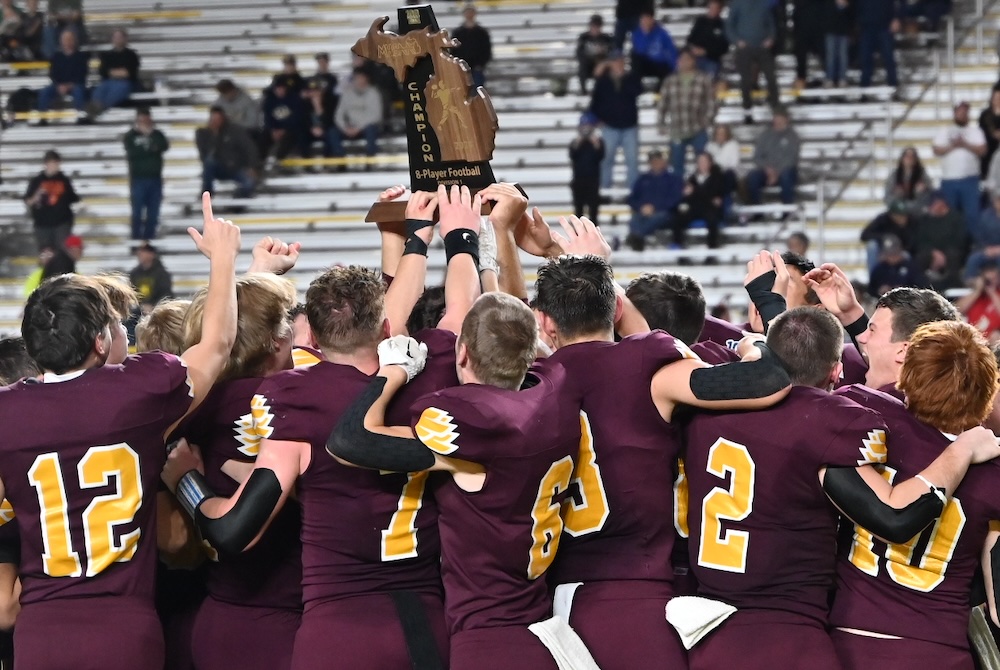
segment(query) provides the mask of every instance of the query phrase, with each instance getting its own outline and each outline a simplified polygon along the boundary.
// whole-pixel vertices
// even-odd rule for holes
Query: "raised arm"
[[[404,221],[378,221],[377,225],[381,239],[381,273],[388,278],[394,278],[397,273],[398,265],[403,253],[406,239],[406,227]],[[381,203],[395,201],[404,195],[407,189],[402,185],[396,185],[384,190],[379,194],[377,202]]]
[[[283,275],[294,267],[298,259],[301,248],[301,243],[285,243],[278,239],[267,235],[255,245],[252,251],[252,260],[247,272],[252,273],[259,272]]]
[[[423,293],[426,279],[428,247],[433,237],[434,216],[438,203],[438,195],[419,191],[412,194],[406,208],[405,239],[401,257],[395,270],[394,278],[387,291],[385,299],[386,314],[390,324],[390,335],[407,334],[406,324],[413,307]]]
[[[744,280],[744,285],[750,298],[761,317],[765,334],[771,321],[787,309],[786,298],[789,280],[787,268],[779,252],[760,251],[747,265],[748,270]]]
[[[807,287],[814,290],[824,307],[840,321],[856,346],[856,338],[868,328],[868,319],[864,309],[859,302],[853,286],[841,269],[836,264],[828,263],[807,273],[804,278]]]
[[[466,314],[481,292],[479,275],[478,242],[480,223],[481,199],[479,195],[473,197],[467,187],[452,186],[450,192],[443,186],[439,186],[438,195],[441,235],[444,239],[447,259],[447,272],[445,286],[445,313],[438,327],[459,334]]]
[[[1000,590],[1000,544],[998,540],[1000,536],[1000,520],[990,521],[990,526],[983,549],[982,558],[982,567],[989,615],[995,625],[1000,627],[1000,619],[997,612],[997,604],[1000,600],[999,588]]]

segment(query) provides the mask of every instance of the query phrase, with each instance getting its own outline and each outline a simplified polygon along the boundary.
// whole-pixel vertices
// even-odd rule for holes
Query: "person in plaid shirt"
[[[687,48],[679,55],[677,71],[663,82],[658,109],[659,128],[661,134],[670,137],[672,172],[683,178],[687,148],[691,147],[696,155],[704,151],[709,138],[708,130],[712,123],[717,109],[713,82],[711,76],[697,70],[695,57]]]

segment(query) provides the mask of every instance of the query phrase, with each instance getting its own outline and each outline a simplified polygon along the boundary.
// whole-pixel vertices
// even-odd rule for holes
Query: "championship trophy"
[[[355,44],[352,50],[355,54],[390,67],[403,87],[409,161],[411,191],[436,191],[439,185],[465,185],[474,193],[496,182],[489,162],[493,154],[498,126],[496,114],[487,92],[480,86],[470,95],[472,81],[468,64],[450,54],[449,49],[458,45],[445,30],[440,30],[430,4],[398,8],[399,34],[383,31],[390,17],[375,19],[367,35]],[[374,204],[366,218],[367,222],[403,221],[406,202],[389,202]]]

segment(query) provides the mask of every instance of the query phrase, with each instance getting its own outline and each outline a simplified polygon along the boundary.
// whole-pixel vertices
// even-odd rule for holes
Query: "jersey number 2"
[[[80,489],[109,487],[114,477],[114,491],[94,497],[82,514],[86,555],[86,577],[94,577],[115,562],[126,562],[133,559],[141,533],[139,528],[123,534],[118,528],[132,523],[142,503],[142,486],[139,457],[128,444],[91,447],[77,465]],[[36,490],[40,509],[43,550],[43,570],[49,577],[79,577],[84,574],[79,553],[73,549],[64,476],[56,453],[46,453],[36,458],[27,474],[29,482]]]
[[[709,473],[721,479],[729,475],[729,488],[716,487],[703,499],[701,517],[702,521],[699,541],[698,564],[704,567],[728,572],[745,573],[750,536],[749,532],[722,528],[723,521],[737,522],[746,519],[752,511],[755,482],[755,464],[746,447],[720,438],[709,450],[707,468]]]

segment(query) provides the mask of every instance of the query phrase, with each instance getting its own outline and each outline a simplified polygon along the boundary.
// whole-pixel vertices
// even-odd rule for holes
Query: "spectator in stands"
[[[51,254],[43,267],[40,281],[43,282],[52,277],[76,272],[76,264],[82,257],[84,245],[81,236],[71,235],[65,239],[62,245],[54,249],[50,249]]]
[[[738,141],[733,137],[731,127],[725,124],[717,124],[714,129],[712,139],[706,146],[705,150],[712,155],[715,164],[719,166],[723,173],[725,179],[727,194],[732,194],[737,188],[741,157],[741,150]]]
[[[304,77],[300,74],[297,68],[297,61],[295,56],[291,54],[286,54],[282,60],[282,70],[274,79],[271,85],[265,92],[265,102],[274,89],[274,83],[279,77],[283,80],[288,93],[294,96],[299,96],[304,89],[305,85]]]
[[[245,90],[235,85],[231,79],[222,79],[217,83],[216,88],[219,96],[212,105],[223,110],[229,122],[240,126],[250,132],[257,131],[261,126],[261,107]]]
[[[20,30],[17,37],[27,51],[17,55],[16,60],[23,61],[37,60],[42,58],[43,31],[45,23],[45,15],[38,9],[39,0],[27,0],[22,17]]]
[[[94,89],[91,95],[91,114],[95,115],[108,108],[116,106],[128,99],[131,94],[141,88],[139,77],[140,60],[138,54],[127,46],[127,34],[124,29],[116,29],[112,35],[112,49],[101,53],[99,72],[101,81]]]
[[[600,122],[606,149],[601,175],[601,189],[611,189],[615,158],[619,148],[623,149],[627,172],[627,186],[630,190],[638,178],[638,153],[639,149],[638,126],[638,98],[643,92],[640,78],[626,69],[624,57],[620,52],[613,52],[606,61],[595,69],[595,83],[589,110]]]
[[[709,0],[706,7],[706,13],[696,19],[687,38],[687,46],[696,58],[697,67],[716,79],[721,69],[721,61],[730,48],[730,43],[726,36],[725,23],[721,17],[723,5],[723,0]]]
[[[918,214],[922,212],[929,203],[930,195],[933,189],[933,184],[920,159],[919,155],[914,147],[906,147],[901,154],[896,168],[888,175],[885,186],[884,201],[887,206],[900,200],[911,213]]]
[[[212,106],[207,126],[197,129],[195,138],[202,166],[202,190],[213,194],[216,180],[235,181],[237,185],[235,197],[252,198],[256,187],[256,172],[259,162],[256,148],[247,131],[240,126],[229,122],[223,108]]]
[[[16,60],[14,53],[19,46],[18,36],[21,30],[23,15],[20,10],[13,5],[13,0],[0,0],[0,59],[4,62],[11,62]]]
[[[485,86],[486,79],[485,70],[493,57],[491,39],[489,31],[477,22],[477,11],[474,5],[470,4],[463,9],[463,24],[454,30],[452,36],[460,42],[460,46],[451,50],[453,55],[467,62],[470,68],[474,87]]]
[[[798,231],[790,234],[786,242],[786,247],[788,251],[802,257],[808,257],[808,253],[810,245],[810,239],[804,232]]]
[[[947,197],[940,190],[932,195],[930,205],[926,214],[916,218],[913,233],[913,256],[935,289],[941,291],[961,285],[961,275],[964,267],[968,249],[968,237],[963,217],[953,210],[949,205]]]
[[[725,196],[725,184],[722,172],[714,163],[710,154],[704,152],[697,154],[695,171],[688,178],[684,187],[682,203],[677,207],[677,214],[673,219],[673,245],[677,248],[684,248],[686,244],[686,232],[694,221],[703,221],[708,232],[707,241],[708,248],[715,249],[720,248],[720,230],[723,214],[723,200]]]
[[[269,167],[272,161],[280,161],[287,157],[294,150],[298,150],[302,143],[301,133],[305,123],[306,115],[301,92],[291,89],[288,84],[289,79],[283,75],[275,75],[270,90],[270,95],[265,98],[263,106],[264,127],[268,143],[267,160]]]
[[[169,142],[164,134],[155,127],[150,111],[144,108],[137,110],[134,126],[126,134],[123,140],[129,167],[131,206],[131,239],[136,240],[149,240],[156,238],[163,191],[163,155],[169,148]]]
[[[583,216],[586,208],[587,215],[595,224],[599,224],[600,185],[601,165],[605,156],[605,148],[603,140],[595,127],[598,120],[592,114],[586,113],[581,116],[578,134],[570,144],[569,151],[572,167],[572,176],[570,186],[573,200],[574,212],[577,217]]]
[[[612,50],[613,37],[603,31],[603,19],[600,14],[594,14],[590,19],[588,30],[580,34],[577,41],[576,56],[578,64],[578,75],[582,93],[587,93],[587,82],[593,78],[596,66],[605,60]]]
[[[132,284],[136,289],[140,300],[140,308],[143,314],[148,314],[157,303],[172,296],[172,276],[166,269],[159,258],[157,249],[147,242],[137,247],[136,252],[138,263],[130,272],[129,277]]]
[[[686,49],[678,57],[677,71],[663,82],[658,109],[659,134],[668,136],[670,140],[671,167],[675,174],[681,175],[685,174],[686,153],[689,146],[696,156],[704,151],[709,139],[708,133],[716,113],[716,97],[711,76],[697,70],[694,55]]]
[[[86,103],[86,81],[89,65],[87,56],[78,50],[76,36],[72,31],[68,30],[62,33],[60,40],[60,50],[51,57],[49,73],[51,84],[39,90],[38,107],[39,111],[46,111],[51,108],[53,100],[56,96],[71,96],[76,110],[83,111]]]
[[[882,240],[887,236],[891,235],[899,239],[905,250],[911,250],[913,246],[913,214],[904,200],[893,200],[886,211],[879,214],[863,229],[860,238],[862,242],[866,244],[868,268],[870,272],[878,262],[880,257]]]
[[[861,87],[869,87],[872,83],[875,51],[879,51],[886,73],[886,84],[895,88],[898,84],[894,48],[894,34],[900,30],[899,11],[897,4],[898,0],[861,0],[855,4],[859,38],[858,50],[861,69]]]
[[[657,78],[657,88],[662,84],[663,80],[673,72],[677,64],[678,50],[669,33],[656,19],[652,11],[645,11],[640,15],[638,26],[632,33],[632,68],[641,78],[652,77]]]
[[[396,78],[394,72],[391,67],[369,60],[353,53],[352,58],[352,72],[360,69],[367,75],[369,83],[380,92],[383,105],[383,120],[391,118],[393,102],[401,100],[402,87]]]
[[[795,191],[798,180],[798,167],[801,144],[800,138],[790,123],[788,112],[779,108],[774,112],[771,126],[760,134],[756,141],[753,159],[755,166],[746,176],[746,185],[749,205],[761,205],[763,189],[767,186],[780,186],[782,204],[792,204],[795,200]]]
[[[940,166],[942,178],[940,188],[950,208],[961,210],[965,217],[968,233],[974,236],[979,217],[980,201],[979,179],[980,171],[980,160],[987,150],[985,137],[982,129],[969,123],[969,104],[964,101],[955,106],[953,123],[941,130],[934,139],[933,148],[934,154],[940,158]]]
[[[881,242],[880,261],[871,269],[868,288],[870,295],[877,298],[894,288],[907,287],[927,288],[929,283],[918,265],[907,253],[899,239],[892,235],[887,235]]]
[[[648,153],[649,171],[638,178],[631,190],[628,202],[632,212],[626,244],[636,251],[644,250],[646,243],[646,237],[669,227],[683,196],[684,183],[682,177],[674,174],[667,169],[667,164],[662,153],[655,150]]]
[[[983,132],[986,143],[986,152],[981,159],[980,176],[985,179],[987,177],[992,159],[1000,143],[1000,89],[995,87],[991,93],[990,104],[981,113],[979,119],[979,126]]]
[[[930,32],[938,32],[941,19],[949,14],[952,8],[952,0],[911,0],[904,5],[904,12],[906,17],[911,18],[924,18],[926,21],[926,30]]]
[[[330,91],[335,96],[338,88],[339,80],[336,74],[330,72],[329,65],[330,61],[328,52],[320,52],[315,55],[316,67],[316,72],[310,80],[309,85],[313,81],[317,81],[322,83],[324,91]]]
[[[87,44],[87,37],[84,25],[82,0],[48,0],[47,7],[47,21],[43,30],[43,56],[50,60],[55,56],[62,42],[62,34],[69,30],[74,36],[77,44]]]
[[[825,20],[824,11],[826,0],[794,0],[793,29],[794,53],[796,61],[796,79],[794,85],[796,89],[801,89],[806,87],[808,83],[808,64],[809,56],[813,55],[823,66],[825,59],[825,39],[828,29]]]
[[[55,150],[48,150],[44,155],[44,169],[29,181],[24,197],[24,200],[32,215],[34,231],[38,248],[50,247],[54,249],[62,247],[66,239],[71,235],[74,222],[74,214],[72,205],[80,201],[71,181],[61,170],[61,157]]]
[[[847,85],[846,77],[849,64],[849,52],[850,38],[854,31],[854,15],[850,0],[825,0],[825,6],[822,15],[823,24],[825,28],[825,63],[826,77],[825,86],[830,87],[842,87]]]
[[[967,283],[971,283],[980,273],[983,267],[988,264],[1000,262],[1000,195],[994,193],[990,205],[983,210],[974,241],[974,249],[967,260],[964,277]]]
[[[334,123],[329,130],[329,143],[332,156],[343,158],[346,154],[343,144],[345,140],[364,139],[366,144],[366,156],[377,155],[379,130],[383,119],[383,103],[379,91],[371,85],[368,75],[362,70],[355,70],[351,77],[350,84],[343,93],[334,116]]]
[[[640,16],[645,12],[652,13],[654,4],[653,0],[617,0],[615,12],[616,22],[614,36],[614,46],[616,50],[622,50],[627,36],[637,27]]]
[[[774,57],[770,49],[774,46],[775,24],[769,3],[758,0],[732,0],[726,23],[726,32],[729,42],[736,47],[734,58],[736,68],[740,76],[744,121],[749,124],[753,122],[751,110],[753,105],[752,94],[760,72],[764,74],[767,85],[767,101],[773,107],[777,106],[779,101]]]
[[[332,126],[338,100],[334,90],[329,87],[322,77],[317,76],[310,79],[306,92],[306,112],[308,124],[307,136],[302,146],[304,156],[312,156],[312,143],[321,141],[324,149],[323,154],[328,157],[332,155],[332,147],[329,140],[329,131]]]
[[[983,265],[974,281],[972,291],[958,300],[956,306],[966,319],[995,345],[1000,338],[1000,269],[996,261]]]

